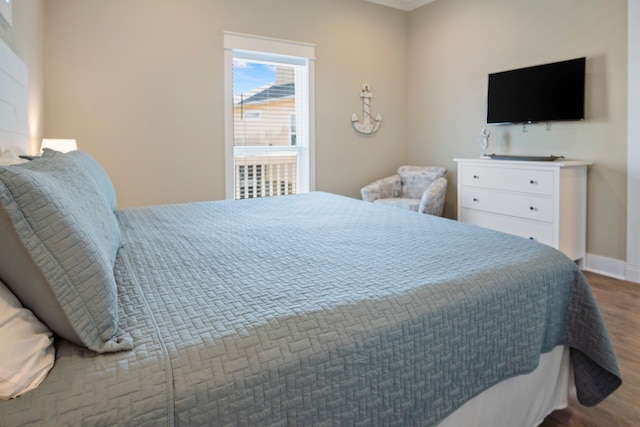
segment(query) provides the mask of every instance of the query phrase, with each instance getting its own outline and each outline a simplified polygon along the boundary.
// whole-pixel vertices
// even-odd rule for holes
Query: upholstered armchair
[[[362,200],[407,209],[422,213],[441,216],[443,211],[447,186],[446,169],[442,167],[428,166],[400,166],[397,174],[374,182],[362,188],[361,192]]]

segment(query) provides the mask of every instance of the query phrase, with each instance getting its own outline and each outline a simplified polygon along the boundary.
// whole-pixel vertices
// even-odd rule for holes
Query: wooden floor
[[[573,398],[567,409],[555,411],[546,418],[540,427],[640,427],[640,285],[586,272],[584,273],[591,285],[601,311],[615,350],[620,368],[623,382],[622,386],[600,404],[590,408],[581,405]]]

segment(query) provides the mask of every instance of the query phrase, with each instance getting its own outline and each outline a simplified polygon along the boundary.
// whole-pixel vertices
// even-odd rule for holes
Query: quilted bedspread
[[[596,404],[620,385],[620,375],[607,333],[588,285],[578,267],[558,251],[532,241],[448,220],[323,193],[315,193],[275,198],[196,203],[121,210],[117,213],[124,241],[115,265],[120,305],[120,326],[132,336],[135,348],[127,352],[99,355],[59,339],[56,365],[39,388],[15,400],[0,403],[0,425],[258,425],[434,425],[472,397],[504,379],[535,370],[540,355],[561,344],[570,346],[579,400],[586,405]]]

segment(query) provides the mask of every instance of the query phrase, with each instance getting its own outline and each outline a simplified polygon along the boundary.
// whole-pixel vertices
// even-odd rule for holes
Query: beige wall
[[[92,154],[105,168],[113,180],[121,207],[224,198],[223,30],[316,44],[316,143],[317,189],[358,197],[360,187],[385,174],[391,173],[406,160],[407,122],[406,48],[407,13],[359,0],[119,0],[58,0],[46,2],[46,136],[76,138],[80,148]],[[361,113],[360,87],[366,81],[373,89],[372,112],[384,114],[384,123],[376,136],[364,137],[353,130],[350,119],[353,112]]]
[[[20,0],[13,2],[12,11],[12,25],[9,25],[0,17],[0,37],[27,65],[29,72],[29,116],[30,138],[30,152],[34,153],[38,150],[44,131],[44,0]]]
[[[483,0],[438,0],[408,13],[358,0],[191,0],[180,2],[165,0],[55,0],[21,0],[14,3],[14,26],[0,25],[0,35],[30,67],[33,145],[43,136],[42,118],[46,109],[47,137],[73,137],[105,166],[115,183],[121,206],[129,206],[224,198],[222,83],[222,30],[232,31],[313,43],[317,44],[317,188],[356,197],[361,186],[396,169],[404,162],[442,164],[451,170],[446,216],[455,217],[455,158],[482,155],[476,136],[484,125],[487,73],[587,55],[587,121],[576,123],[554,123],[548,132],[543,125],[529,125],[527,134],[518,126],[491,126],[490,153],[557,154],[595,162],[589,174],[588,253],[625,260],[627,167],[626,68],[626,0]],[[359,87],[364,81],[373,85],[372,112],[384,114],[383,126],[374,137],[364,137],[353,131],[349,122],[351,112],[360,113]],[[43,67],[46,65],[46,108],[42,109]],[[47,40],[43,65],[42,29]]]
[[[411,162],[441,164],[450,170],[450,183],[445,216],[456,216],[456,166],[453,157],[476,157],[484,153],[477,141],[481,129],[486,127],[492,132],[488,152],[537,155],[558,155],[595,162],[589,172],[587,249],[588,253],[620,260],[625,260],[626,225],[627,99],[627,29],[626,0],[482,0],[437,0],[410,13],[408,26],[409,118],[408,156]],[[485,125],[487,73],[587,56],[586,118],[584,122],[552,123],[550,132],[546,130],[546,124],[529,125],[526,133],[517,125],[489,126]]]

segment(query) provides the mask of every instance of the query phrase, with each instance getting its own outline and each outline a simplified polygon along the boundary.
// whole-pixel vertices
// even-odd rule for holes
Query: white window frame
[[[308,172],[308,182],[300,183],[309,191],[315,191],[315,54],[315,45],[311,44],[230,32],[223,32],[224,56],[224,96],[225,132],[225,199],[235,199],[235,192],[233,114],[233,63],[234,51],[242,51],[246,54],[253,52],[263,54],[278,55],[285,57],[303,58],[307,61],[308,79],[308,105],[300,105],[295,113],[307,118],[308,129],[296,129],[298,136],[304,131],[308,136],[307,158]]]

